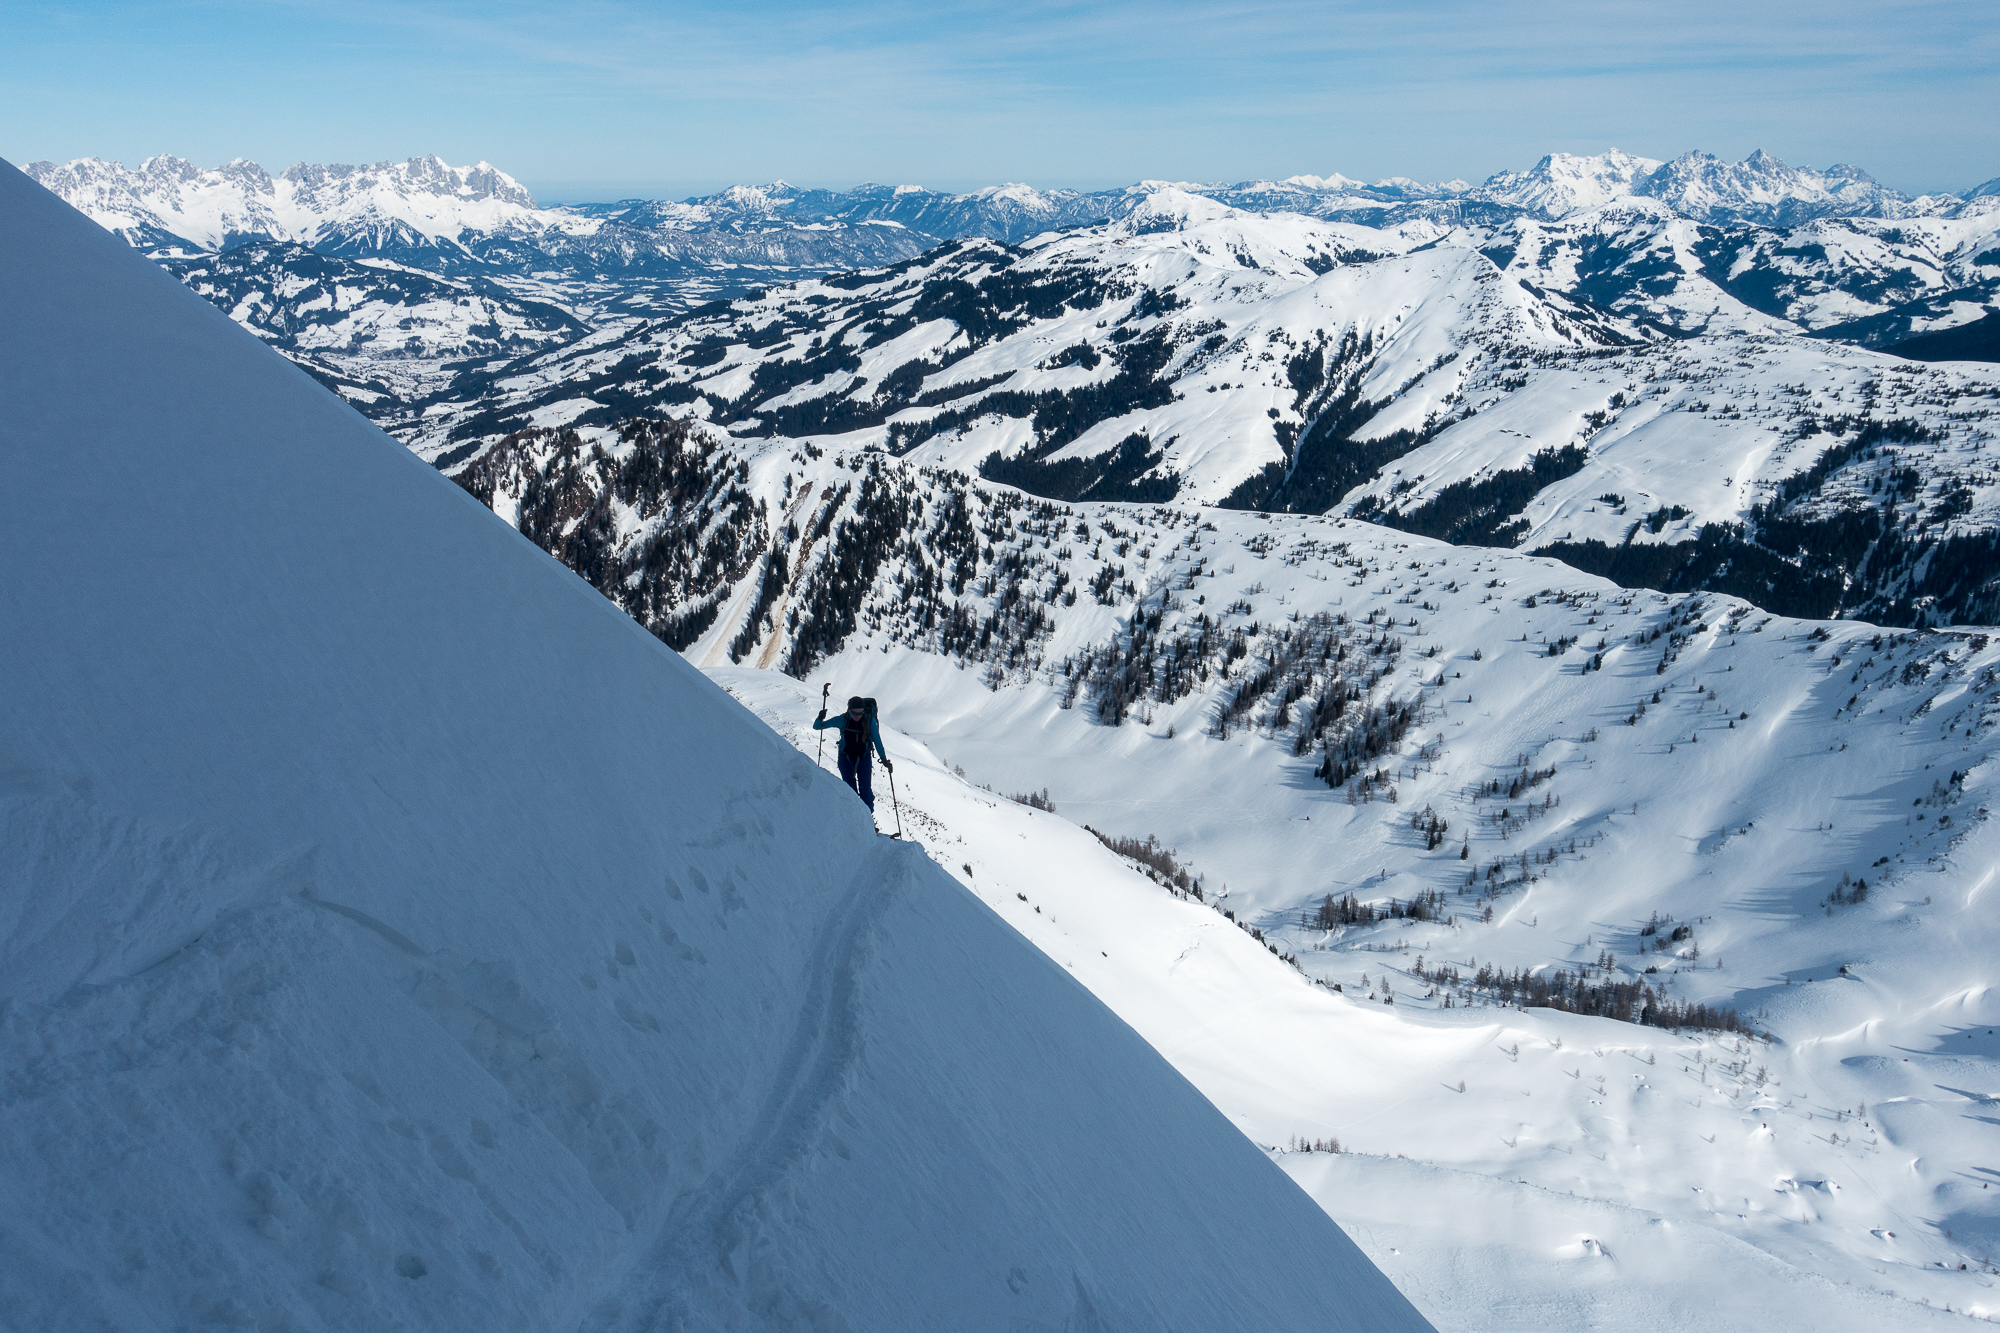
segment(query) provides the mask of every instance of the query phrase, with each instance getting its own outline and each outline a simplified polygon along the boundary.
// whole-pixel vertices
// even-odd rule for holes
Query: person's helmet
[[[865,702],[862,696],[853,696],[848,700],[847,707],[849,711],[860,710],[865,707]]]

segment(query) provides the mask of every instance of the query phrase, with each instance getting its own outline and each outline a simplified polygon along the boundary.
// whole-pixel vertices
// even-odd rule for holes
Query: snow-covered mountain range
[[[758,269],[823,271],[905,258],[931,243],[929,238],[907,238],[895,223],[849,226],[821,218],[808,227],[785,224],[743,225],[752,210],[691,204],[655,206],[656,213],[627,219],[608,209],[541,208],[517,181],[487,164],[455,168],[434,157],[362,167],[299,164],[274,177],[247,160],[206,171],[178,158],[161,155],[133,169],[95,159],[28,165],[29,176],[132,244],[163,255],[222,250],[254,240],[295,242],[317,251],[352,258],[381,258],[448,274],[610,273],[639,279],[681,276],[686,270],[736,266]]]
[[[1832,342],[1742,302],[1686,252],[1631,261],[1672,275],[1651,314],[1588,299],[1593,275],[1547,236],[1509,254],[1490,237],[1416,221],[1388,231],[1289,215],[1246,214],[1202,197],[1161,190],[1123,220],[1014,247],[986,240],[945,247],[889,269],[807,282],[514,362],[430,409],[406,439],[442,466],[457,466],[505,434],[530,426],[607,425],[640,414],[691,415],[735,435],[874,449],[983,476],[1058,500],[1139,499],[1313,513],[1342,512],[1452,541],[1542,549],[1634,585],[1724,590],[1794,614],[1857,615],[1900,624],[1995,620],[2000,611],[2000,481],[1987,456],[2000,415],[2000,369],[1987,362],[1918,362]],[[1943,255],[1931,282],[1941,289],[1992,266],[1999,213],[1984,232],[1901,239]],[[1687,308],[1722,331],[1695,335],[1664,320]],[[1885,242],[1856,233],[1855,249],[1877,256]],[[1862,296],[1821,294],[1849,314]]]
[[[981,237],[1016,244],[1053,232],[1158,218],[1158,200],[1190,200],[1238,213],[1299,215],[1363,229],[1352,248],[1383,255],[1433,243],[1480,250],[1513,276],[1674,333],[1791,329],[1931,359],[2000,359],[2000,198],[1983,185],[1961,196],[1901,197],[1851,168],[1795,169],[1762,152],[1734,165],[1695,152],[1664,163],[1615,151],[1588,158],[1554,153],[1528,171],[1499,173],[1481,185],[1310,176],[1224,185],[1147,181],[1108,192],[1044,191],[1017,184],[952,195],[911,186],[803,190],[780,182],[687,200],[542,207],[513,179],[486,164],[455,168],[433,157],[362,167],[296,165],[275,178],[247,161],[208,171],[167,156],[132,169],[94,159],[31,165],[29,174],[102,224],[186,272],[221,253],[256,246],[226,262],[237,281],[205,284],[222,301],[247,280],[250,264],[295,265],[297,248],[362,264],[388,263],[463,284],[455,299],[466,309],[501,300],[480,322],[517,329],[545,321],[526,307],[559,305],[581,329],[621,330],[781,282],[909,259],[945,241]],[[401,339],[350,339],[340,366],[312,366],[383,424],[399,431],[438,401],[481,393],[498,340],[461,337],[457,321],[415,316]],[[365,295],[379,279],[354,271],[342,288],[381,309],[407,303],[401,290]],[[273,315],[231,304],[260,333],[270,333]],[[372,322],[359,315],[341,322],[360,332]],[[297,284],[273,272],[268,289]]]
[[[1209,1328],[1425,1331],[1429,1326],[1339,1229],[1131,1029],[913,846],[879,839],[851,795],[657,641],[242,329],[10,169],[0,169],[0,434],[4,713],[0,711],[0,1068],[0,1325],[27,1330],[182,1327],[472,1330]]]
[[[1785,227],[1821,216],[1894,218],[1959,215],[1984,208],[1977,188],[1962,195],[1928,195],[1914,198],[1888,189],[1860,168],[1839,164],[1822,171],[1807,167],[1793,167],[1761,149],[1737,164],[1695,151],[1663,163],[1614,150],[1594,157],[1551,154],[1527,172],[1497,174],[1471,195],[1486,201],[1510,204],[1551,220],[1628,198],[1656,199],[1679,217],[1715,224],[1748,222]]]
[[[27,174],[110,229],[146,248],[222,249],[249,239],[292,240],[330,253],[399,256],[430,251],[435,267],[479,261],[505,266],[520,260],[503,242],[531,245],[570,265],[632,264],[632,240],[680,237],[676,257],[707,256],[687,238],[712,232],[742,236],[800,227],[831,233],[820,248],[870,243],[864,224],[905,228],[935,240],[982,236],[1017,242],[1045,230],[1118,219],[1168,187],[1253,212],[1285,211],[1379,223],[1385,210],[1455,219],[1468,203],[1554,220],[1628,198],[1654,199],[1678,216],[1714,224],[1792,225],[1820,217],[1948,217],[1986,210],[1997,189],[1990,182],[1959,195],[1906,196],[1882,186],[1858,167],[1796,168],[1761,150],[1738,164],[1693,151],[1665,163],[1613,150],[1593,156],[1552,153],[1528,170],[1499,172],[1480,185],[1391,178],[1368,184],[1337,174],[1223,184],[1147,181],[1108,191],[1044,190],[1015,183],[962,193],[869,184],[847,191],[796,188],[782,181],[688,199],[542,207],[510,176],[487,163],[455,168],[434,156],[362,166],[296,164],[275,177],[245,159],[209,170],[164,154],[132,168],[94,158],[29,164]],[[811,265],[811,245],[792,237],[764,255]]]
[[[531,234],[567,224],[581,231],[591,230],[557,213],[539,209],[525,188],[487,163],[455,168],[433,156],[364,167],[297,164],[275,177],[244,158],[215,169],[201,169],[182,159],[161,154],[133,168],[89,157],[62,165],[35,162],[26,169],[31,178],[134,245],[149,249],[182,248],[216,252],[252,240],[292,241],[331,253],[379,253],[417,247],[442,248],[469,234]]]
[[[101,224],[166,263],[203,258],[258,243],[270,255],[269,243],[362,263],[384,262],[465,284],[467,296],[491,296],[499,283],[519,301],[556,304],[590,326],[680,312],[715,295],[740,293],[760,283],[906,259],[936,242],[891,223],[745,221],[741,210],[663,204],[655,216],[625,218],[607,210],[542,207],[511,177],[486,163],[456,168],[433,156],[361,167],[299,164],[274,177],[247,160],[206,171],[178,158],[161,155],[133,169],[96,159],[30,164],[27,174]],[[457,341],[448,330],[434,341],[420,318],[412,337],[432,344],[422,356],[441,365],[452,359]],[[442,381],[433,376],[420,387],[435,392]]]

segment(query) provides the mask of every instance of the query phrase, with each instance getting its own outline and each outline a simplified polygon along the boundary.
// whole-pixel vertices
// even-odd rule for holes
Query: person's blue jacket
[[[889,761],[879,733],[879,720],[877,715],[871,714],[867,718],[869,730],[869,738],[874,750],[882,759],[886,765]],[[815,730],[828,729],[841,729],[846,719],[846,713],[844,709],[840,714],[816,720],[813,725]],[[865,750],[862,758],[866,758]]]

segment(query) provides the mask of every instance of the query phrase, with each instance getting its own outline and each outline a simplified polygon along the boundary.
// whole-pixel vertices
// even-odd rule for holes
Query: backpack
[[[859,761],[869,755],[871,730],[877,714],[876,701],[872,698],[864,698],[862,702],[865,712],[859,723],[843,712],[841,728],[842,743],[840,752],[842,756],[851,760]]]

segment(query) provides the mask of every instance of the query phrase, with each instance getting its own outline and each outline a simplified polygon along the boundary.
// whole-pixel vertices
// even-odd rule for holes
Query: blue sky
[[[94,155],[128,161],[167,151],[209,166],[242,155],[275,170],[294,161],[372,161],[435,152],[456,163],[486,158],[550,199],[687,194],[742,180],[841,186],[869,180],[959,188],[1019,179],[1040,185],[1106,186],[1141,178],[1234,180],[1301,173],[1479,179],[1555,150],[1588,153],[1614,146],[1661,158],[1695,147],[1735,159],[1760,146],[1793,163],[1853,162],[1902,190],[1965,189],[2000,173],[2000,7],[1991,0],[1682,0],[1678,3],[1596,0],[1260,3],[894,1],[837,5],[742,0],[728,6],[605,0],[575,3],[120,3],[0,3],[0,155],[16,162]]]

